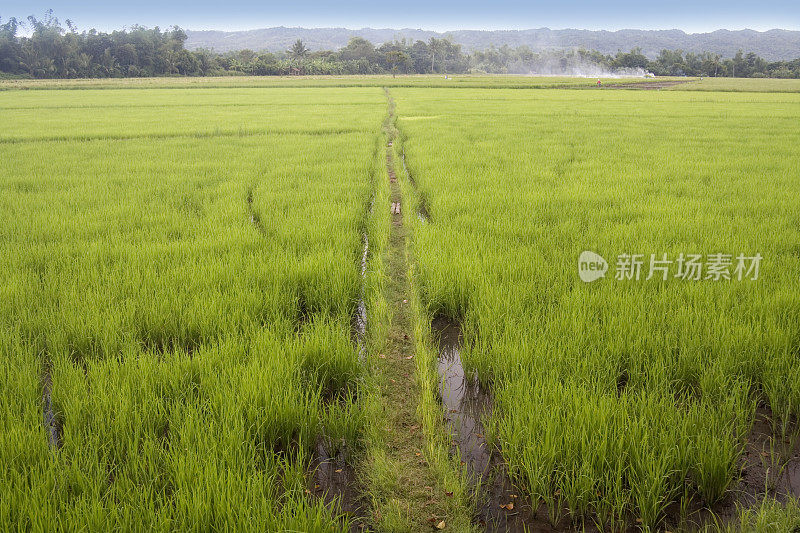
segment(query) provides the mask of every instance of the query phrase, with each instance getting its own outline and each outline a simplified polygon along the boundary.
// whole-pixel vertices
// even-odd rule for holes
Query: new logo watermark
[[[580,254],[578,262],[580,279],[585,282],[589,283],[605,276],[609,266],[605,259],[600,255],[590,251],[585,251]]]
[[[643,280],[660,279],[664,281],[671,279],[689,281],[758,280],[760,265],[763,258],[759,252],[754,255],[717,253],[707,254],[687,254],[681,253],[676,256],[665,254],[630,254],[625,253],[617,255],[614,271],[614,280]],[[578,261],[578,272],[581,280],[588,283],[606,276],[610,266],[603,257],[593,251],[585,251],[580,254]]]

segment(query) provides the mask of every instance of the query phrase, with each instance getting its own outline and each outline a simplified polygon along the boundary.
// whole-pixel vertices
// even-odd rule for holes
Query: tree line
[[[596,51],[579,50],[535,52],[526,46],[513,47],[505,46],[465,54],[461,46],[446,39],[388,42],[376,47],[369,41],[356,36],[341,50],[310,51],[300,39],[287,50],[279,53],[244,50],[222,53],[205,50],[190,51],[185,48],[186,34],[177,26],[165,30],[135,26],[127,30],[105,33],[94,30],[79,32],[69,19],[63,25],[49,10],[41,20],[31,15],[26,21],[0,19],[0,71],[1,75],[40,78],[72,78],[237,75],[263,75],[421,74],[425,73],[452,74],[474,73],[576,75],[600,76],[611,73],[632,73],[679,76],[800,78],[800,60],[769,62],[755,54],[739,52],[731,59],[712,53],[684,53],[680,50],[664,50],[652,61],[639,48],[609,56]],[[20,36],[23,26],[29,30],[29,36]]]

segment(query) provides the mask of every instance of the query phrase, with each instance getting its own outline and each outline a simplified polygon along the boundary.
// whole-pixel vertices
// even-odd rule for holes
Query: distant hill
[[[412,41],[446,37],[469,51],[507,44],[512,47],[527,45],[536,51],[548,49],[593,49],[608,54],[640,47],[645,55],[652,59],[663,49],[681,49],[687,52],[713,52],[729,58],[740,49],[746,52],[754,52],[768,60],[786,60],[800,58],[800,32],[775,29],[763,32],[751,30],[719,30],[709,33],[688,34],[680,30],[635,30],[601,31],[567,29],[553,30],[546,28],[523,30],[501,30],[495,31],[463,30],[441,33],[417,29],[393,29],[297,28],[276,27],[254,30],[229,32],[187,30],[187,49],[206,48],[221,52],[244,49],[276,51],[285,50],[299,37],[310,50],[335,50],[345,46],[350,38],[356,36],[362,37],[377,45],[397,39],[406,39]]]

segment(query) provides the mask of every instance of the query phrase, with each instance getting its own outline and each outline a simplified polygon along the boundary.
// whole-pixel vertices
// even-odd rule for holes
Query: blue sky
[[[320,0],[292,0],[277,2],[231,0],[227,2],[201,0],[112,2],[95,0],[76,2],[29,0],[0,0],[0,17],[5,20],[12,16],[23,18],[32,13],[39,16],[51,7],[59,19],[72,19],[80,29],[95,28],[106,31],[136,24],[164,27],[175,24],[187,29],[243,30],[274,26],[328,27],[337,26],[350,28],[373,27],[407,27],[437,30],[474,29],[572,28],[613,30],[625,28],[650,29],[682,29],[689,32],[702,32],[721,28],[730,29],[749,28],[759,30],[779,28],[800,30],[800,0],[727,1],[717,0],[625,0],[621,1],[553,0],[546,2],[535,0],[471,0],[435,2],[420,0],[363,0],[331,2]]]

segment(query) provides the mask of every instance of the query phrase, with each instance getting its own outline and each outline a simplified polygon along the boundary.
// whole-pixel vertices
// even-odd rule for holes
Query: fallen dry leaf
[[[416,451],[415,456],[419,457],[421,454],[422,453],[417,452]]]
[[[436,529],[441,530],[445,529],[446,525],[445,521],[443,520],[436,525]]]
[[[342,471],[342,469],[338,469],[334,471],[337,473],[341,473]]]

